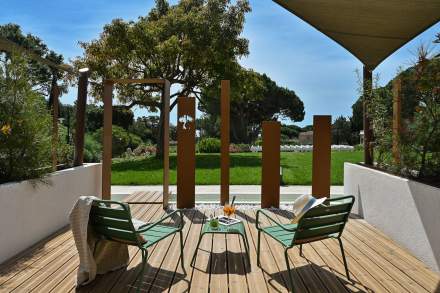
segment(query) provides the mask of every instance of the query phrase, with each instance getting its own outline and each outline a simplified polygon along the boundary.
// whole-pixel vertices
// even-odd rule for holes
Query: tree
[[[59,81],[63,81],[58,85],[62,94],[67,92],[67,83],[64,79],[65,77],[63,73],[31,59],[26,59],[26,63],[28,68],[28,79],[33,89],[45,96],[49,96],[49,105],[52,105],[51,87]],[[64,59],[62,55],[50,50],[44,42],[39,38],[31,34],[24,35],[19,25],[10,23],[4,25],[0,25],[0,37],[7,39],[22,47],[31,51],[41,57],[49,60],[59,65],[63,64]],[[4,54],[6,60],[10,60],[12,56],[10,52],[0,50],[0,53]]]
[[[336,145],[345,144],[352,144],[352,127],[349,119],[346,118],[342,116],[339,116],[334,122],[332,126],[332,140],[333,144],[338,144]]]
[[[51,120],[49,112],[46,108],[44,97],[32,89],[32,86],[28,78],[28,64],[29,60],[24,59],[18,55],[11,55],[6,58],[0,58],[0,183],[29,179],[41,178],[47,173],[51,171]]]
[[[300,127],[296,125],[288,125],[282,124],[281,127],[281,135],[285,135],[287,138],[291,139],[298,138],[299,134],[301,131],[301,127]]]
[[[304,117],[304,107],[303,103],[294,91],[279,86],[266,75],[258,73],[252,70],[243,69],[237,65],[235,69],[227,74],[231,81],[231,103],[230,101],[231,124],[235,127],[231,127],[231,141],[235,143],[250,143],[254,141],[260,133],[262,121],[284,118],[294,121],[302,121]],[[220,90],[219,86],[220,82],[215,81],[208,87],[203,88],[198,109],[214,117],[219,117],[220,109]]]
[[[127,130],[131,127],[134,121],[134,113],[129,109],[125,107],[117,105],[118,106],[113,106],[112,111],[112,121],[113,125],[119,126]],[[86,110],[86,128],[88,132],[93,132],[102,127],[103,127],[103,107],[94,105],[87,105]]]
[[[129,128],[130,132],[135,134],[139,136],[144,142],[150,142],[154,144],[158,143],[157,142],[157,138],[159,129],[159,117],[157,116],[146,116],[142,117],[138,117],[131,127]]]
[[[156,6],[145,16],[139,17],[137,21],[131,21],[127,22],[121,19],[115,19],[110,24],[106,25],[99,39],[81,43],[84,52],[84,56],[74,61],[77,67],[87,66],[91,69],[92,95],[98,99],[102,96],[102,80],[106,78],[164,78],[169,80],[172,85],[177,85],[178,90],[172,94],[171,99],[192,94],[199,98],[201,93],[197,90],[215,78],[222,78],[222,73],[241,56],[248,54],[248,41],[240,36],[243,29],[245,13],[250,11],[248,0],[239,0],[232,4],[230,0],[181,0],[177,5],[169,5],[166,0],[156,0]],[[160,111],[160,130],[163,122],[162,104],[157,94],[160,90],[157,86],[137,85],[124,85],[116,84],[117,99],[128,107],[138,105],[154,112]],[[158,138],[158,156],[162,156],[162,130]],[[171,102],[171,110],[176,105],[177,99]]]

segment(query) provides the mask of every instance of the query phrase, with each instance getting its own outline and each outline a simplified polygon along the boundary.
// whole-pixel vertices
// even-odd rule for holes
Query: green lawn
[[[127,160],[114,162],[112,166],[112,185],[158,185],[162,184],[162,162],[154,158],[146,158],[148,159]],[[231,155],[231,161],[230,180],[232,185],[237,184],[241,184],[248,185],[261,183],[261,153],[235,153]],[[281,165],[284,171],[283,181],[289,185],[311,185],[311,179],[312,153],[281,153]],[[201,185],[215,185],[220,183],[220,154],[196,154],[196,184]],[[343,162],[358,162],[362,161],[363,155],[362,151],[357,151],[353,152],[332,152],[332,185],[343,185]],[[176,168],[177,162],[175,154],[170,154],[170,184],[176,184]]]

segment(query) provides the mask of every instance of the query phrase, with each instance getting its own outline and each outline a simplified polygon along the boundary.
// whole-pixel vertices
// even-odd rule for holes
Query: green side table
[[[242,221],[238,223],[226,226],[226,225],[219,224],[217,228],[212,228],[208,220],[203,226],[194,254],[191,261],[191,266],[194,266],[194,262],[202,239],[205,234],[236,234],[241,236],[243,240],[248,261],[248,264],[250,264],[249,245],[244,225]]]

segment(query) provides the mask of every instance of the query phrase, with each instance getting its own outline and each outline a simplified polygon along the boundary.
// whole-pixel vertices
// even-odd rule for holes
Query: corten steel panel
[[[178,97],[178,114],[177,137],[177,208],[190,208],[194,207],[195,201],[195,97]]]
[[[103,101],[104,105],[103,143],[102,168],[102,198],[109,200],[111,197],[111,172],[112,150],[112,98],[113,84],[110,82],[105,82],[104,85]]]
[[[51,89],[52,101],[52,151],[51,149],[52,155],[52,170],[56,172],[57,160],[57,154],[58,130],[58,120],[59,112],[58,114],[59,106],[59,96],[60,92],[58,87],[57,84],[54,84]]]
[[[313,121],[313,147],[312,180],[312,195],[318,198],[323,197],[330,197],[331,161],[331,116],[327,115],[315,115]]]
[[[262,124],[262,136],[263,140],[262,149],[262,175],[261,198],[261,204],[262,208],[279,207],[280,197],[280,143],[281,133],[280,135],[281,126],[279,122],[275,121],[264,121]]]
[[[400,154],[399,141],[401,129],[401,80],[398,78],[393,81],[393,127],[392,144],[392,148],[393,158],[396,163],[400,163]]]
[[[168,206],[169,196],[169,119],[170,97],[170,83],[167,79],[164,84],[164,87],[162,95],[163,110],[162,108],[164,118],[163,123],[163,208],[166,208]]]
[[[229,180],[230,172],[229,174],[230,162],[229,148],[230,138],[230,80],[222,80],[221,83],[221,201],[220,199],[222,205],[229,201]]]

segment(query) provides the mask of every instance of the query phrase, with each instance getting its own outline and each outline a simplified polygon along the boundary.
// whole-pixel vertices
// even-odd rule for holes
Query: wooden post
[[[111,175],[112,153],[112,99],[113,83],[108,81],[104,81],[104,91],[103,95],[104,111],[103,136],[102,143],[103,147],[102,162],[102,198],[107,200],[111,199]]]
[[[178,97],[178,113],[177,136],[178,145],[177,146],[177,208],[192,208],[195,204],[195,97]]]
[[[221,197],[220,202],[222,206],[227,202],[229,202],[229,180],[230,172],[229,174],[230,162],[229,150],[230,136],[230,80],[222,80],[221,83],[221,148]]]
[[[167,79],[164,83],[163,94],[162,92],[163,118],[163,177],[163,207],[165,210],[168,206],[169,198],[169,124],[170,92],[170,83]]]
[[[281,131],[281,126],[279,122],[275,121],[264,121],[262,124],[262,136],[263,140],[262,151],[262,175],[261,198],[261,207],[264,208],[274,207],[278,208],[280,200],[280,178],[279,174],[280,170],[280,153]]]
[[[52,155],[52,170],[55,171],[57,170],[57,155],[58,135],[58,131],[59,103],[59,99],[60,91],[56,83],[54,84],[53,84],[51,89],[52,101]]]
[[[88,74],[87,70],[80,73],[78,84],[78,90],[76,108],[76,122],[75,143],[75,147],[74,166],[80,166],[83,164],[84,156],[84,148],[85,126],[85,117],[87,98]]]
[[[312,171],[312,195],[317,198],[326,197],[330,197],[331,173],[331,116],[327,115],[315,115],[313,121],[313,148]]]
[[[399,146],[401,127],[401,78],[397,78],[393,80],[393,122],[392,145],[392,150],[393,158],[396,164],[400,164],[400,151]]]
[[[372,91],[372,71],[364,65],[363,70],[363,117],[364,139],[364,163],[367,165],[373,165],[374,160],[372,143],[373,135],[370,118],[368,112],[368,104],[371,99]]]

